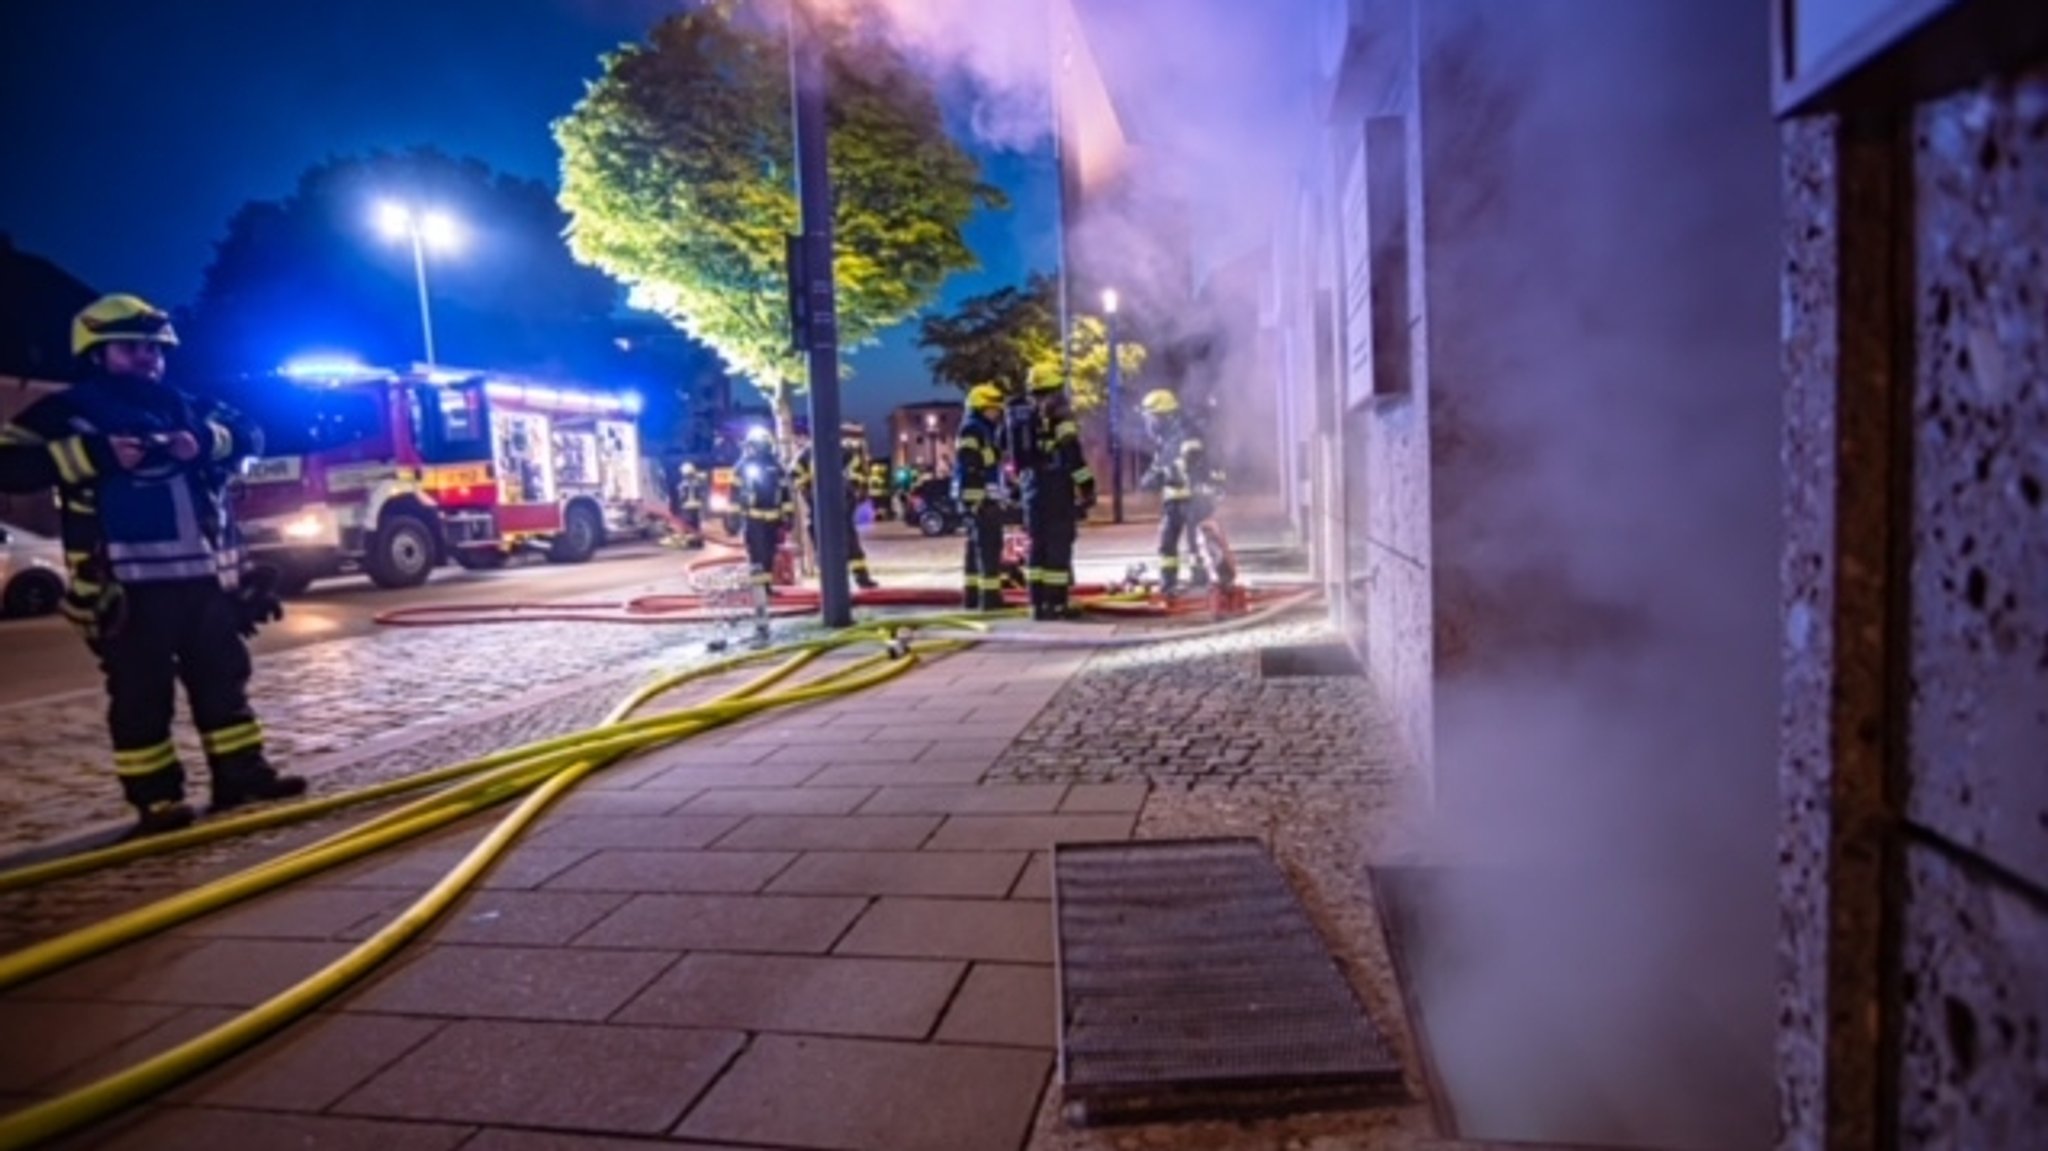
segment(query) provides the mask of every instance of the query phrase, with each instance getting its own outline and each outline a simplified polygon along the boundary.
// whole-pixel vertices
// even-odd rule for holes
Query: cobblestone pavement
[[[1020,736],[989,778],[1033,782],[1143,782],[1170,786],[1372,784],[1395,779],[1392,733],[1363,677],[1309,676],[1266,679],[1259,674],[1259,649],[1332,640],[1321,619],[1296,619],[1206,638],[1103,651]]]

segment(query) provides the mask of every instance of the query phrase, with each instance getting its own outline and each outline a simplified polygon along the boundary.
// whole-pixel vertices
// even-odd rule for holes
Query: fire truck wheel
[[[438,551],[431,526],[416,515],[401,513],[391,516],[376,534],[363,563],[373,583],[386,590],[415,587],[425,583],[438,561]]]
[[[580,563],[588,560],[603,541],[604,526],[601,516],[588,504],[576,503],[567,509],[563,531],[552,540],[547,555],[549,561],[555,563]]]

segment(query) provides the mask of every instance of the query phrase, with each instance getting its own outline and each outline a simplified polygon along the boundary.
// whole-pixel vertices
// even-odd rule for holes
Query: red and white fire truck
[[[266,431],[265,456],[252,462],[233,485],[238,522],[254,559],[278,567],[285,590],[294,591],[323,576],[359,569],[385,589],[417,586],[446,558],[473,570],[500,567],[517,547],[540,547],[552,562],[584,562],[609,539],[652,532],[656,513],[645,499],[635,396],[593,392],[489,372],[434,368],[378,369],[341,360],[294,364],[274,379],[249,413]]]

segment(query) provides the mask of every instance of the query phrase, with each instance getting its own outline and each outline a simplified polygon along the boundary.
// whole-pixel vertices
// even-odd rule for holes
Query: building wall
[[[1977,78],[1917,103],[1859,100],[1785,125],[1786,510],[1781,862],[1779,1147],[1792,1151],[1871,1147],[2030,1147],[2048,1121],[2048,1047],[2048,729],[2048,255],[2048,62]]]

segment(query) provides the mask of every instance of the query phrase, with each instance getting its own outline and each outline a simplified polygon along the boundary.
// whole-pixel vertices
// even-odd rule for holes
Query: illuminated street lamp
[[[1115,524],[1124,524],[1123,491],[1123,466],[1121,432],[1121,375],[1117,328],[1117,319],[1119,298],[1115,288],[1106,288],[1102,294],[1102,304],[1105,317],[1108,363],[1109,444],[1111,460],[1111,497],[1112,519]]]
[[[430,366],[436,364],[436,357],[426,276],[425,252],[428,247],[449,252],[459,246],[461,237],[457,223],[449,216],[439,211],[421,211],[397,201],[385,201],[378,206],[378,225],[386,238],[392,240],[409,239],[412,250],[425,348],[425,362]]]

